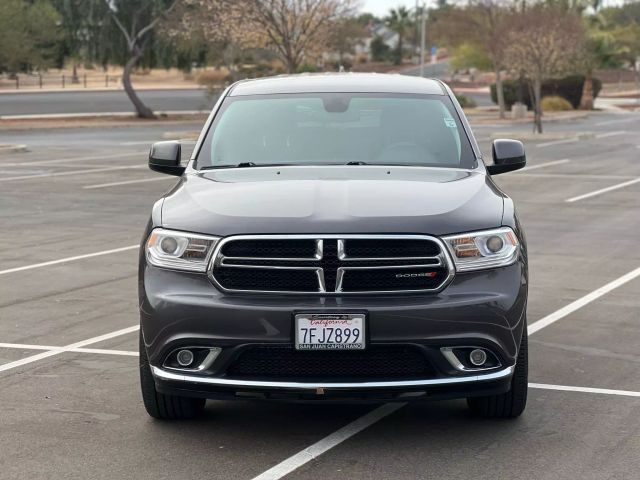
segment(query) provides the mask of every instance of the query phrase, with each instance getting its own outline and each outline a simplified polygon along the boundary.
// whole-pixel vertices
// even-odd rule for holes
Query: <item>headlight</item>
[[[443,238],[452,255],[458,272],[469,271],[506,266],[515,262],[518,256],[519,242],[515,234],[511,228],[506,227],[498,229],[448,236]]]
[[[153,266],[197,272],[205,272],[212,252],[219,238],[157,228],[152,231],[146,243],[146,259]]]

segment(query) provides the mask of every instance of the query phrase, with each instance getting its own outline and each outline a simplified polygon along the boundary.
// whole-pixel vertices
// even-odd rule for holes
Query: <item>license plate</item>
[[[297,314],[295,318],[295,347],[299,350],[360,350],[365,349],[365,314]]]

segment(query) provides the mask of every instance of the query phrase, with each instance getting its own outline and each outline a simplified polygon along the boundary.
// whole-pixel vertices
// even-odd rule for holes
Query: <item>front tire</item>
[[[502,394],[479,397],[475,397],[467,398],[468,405],[473,414],[485,418],[515,418],[521,415],[526,406],[528,386],[528,336],[527,329],[525,324],[519,351],[514,372],[511,381],[511,387],[509,391]]]
[[[157,391],[149,363],[141,331],[139,338],[139,355],[140,379],[143,402],[147,413],[153,418],[165,420],[173,420],[190,419],[199,415],[203,411],[206,399],[184,397],[164,394]]]

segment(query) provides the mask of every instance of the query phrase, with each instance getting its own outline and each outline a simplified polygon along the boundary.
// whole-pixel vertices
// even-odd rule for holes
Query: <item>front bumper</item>
[[[442,292],[429,294],[328,297],[251,294],[225,294],[216,289],[205,275],[164,270],[147,265],[142,259],[140,274],[140,297],[141,327],[149,359],[158,389],[167,393],[215,398],[244,397],[308,399],[347,399],[351,397],[385,400],[403,398],[447,398],[507,392],[524,325],[527,294],[526,268],[522,262],[503,268],[457,275]],[[482,372],[461,372],[449,367],[445,361],[435,361],[437,374],[434,378],[408,380],[384,377],[375,381],[283,379],[240,379],[228,377],[223,369],[235,352],[249,345],[291,345],[293,341],[293,317],[300,312],[335,313],[365,312],[367,317],[368,345],[415,344],[437,353],[440,347],[470,345],[483,346],[495,353],[501,364],[500,368]],[[181,372],[162,367],[165,358],[174,349],[188,346],[218,346],[224,351],[209,372]]]
[[[208,398],[230,399],[234,398],[275,400],[326,401],[336,400],[341,401],[356,400],[381,401],[400,400],[405,401],[414,400],[455,398],[503,393],[509,390],[510,380],[515,366],[510,366],[506,368],[488,373],[458,377],[419,380],[360,382],[304,382],[236,380],[232,379],[180,374],[164,370],[158,367],[151,367],[158,390],[168,394]]]

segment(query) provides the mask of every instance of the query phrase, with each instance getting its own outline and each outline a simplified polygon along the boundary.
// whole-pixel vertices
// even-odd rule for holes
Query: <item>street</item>
[[[134,113],[133,107],[124,90],[96,91],[87,91],[61,92],[21,92],[0,94],[0,116],[62,114],[119,112]],[[141,90],[137,92],[141,99],[151,108],[159,112],[168,111],[189,111],[210,110],[215,100],[209,97],[206,89],[172,89],[168,90]]]
[[[154,422],[143,410],[138,381],[138,347],[137,246],[155,200],[175,183],[176,178],[151,172],[145,162],[150,143],[161,139],[166,131],[199,130],[201,124],[46,130],[0,131],[0,143],[27,144],[30,152],[0,155],[0,217],[4,232],[0,240],[0,420],[0,477],[4,479],[148,479],[268,479],[369,478],[392,479],[439,478],[570,480],[632,479],[640,476],[640,447],[640,251],[638,241],[640,218],[640,115],[593,112],[588,118],[544,125],[547,132],[593,132],[591,138],[527,141],[528,165],[524,170],[495,177],[499,187],[514,199],[527,234],[530,271],[528,316],[530,339],[529,403],[522,417],[512,422],[471,418],[462,400],[381,407],[374,405],[316,405],[209,401],[203,419],[185,422]],[[124,92],[0,95],[0,115],[72,112],[132,111]],[[140,95],[157,110],[191,110],[211,107],[211,102],[200,89],[174,92],[148,91]],[[490,135],[530,132],[531,124],[512,126],[478,125],[474,129],[486,158],[491,157]],[[186,159],[194,143],[185,143],[182,159]]]

